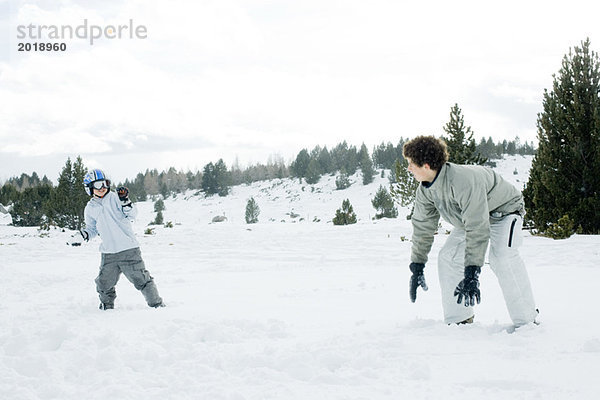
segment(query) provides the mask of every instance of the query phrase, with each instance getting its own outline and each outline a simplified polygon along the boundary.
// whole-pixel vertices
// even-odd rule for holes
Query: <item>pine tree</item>
[[[201,187],[204,192],[211,195],[218,192],[217,188],[215,168],[214,163],[210,162],[204,166],[202,176],[202,180]]]
[[[229,188],[231,180],[230,174],[225,164],[222,159],[220,159],[216,164],[210,163],[204,167],[201,186],[203,191],[208,194],[217,194],[220,196],[226,196],[229,192]]]
[[[0,203],[6,206],[9,205],[17,200],[19,196],[19,193],[17,189],[14,185],[9,183],[5,183],[0,189]]]
[[[339,143],[332,149],[330,153],[332,160],[334,170],[338,171],[345,167],[345,164],[348,151],[348,146],[346,141],[342,142],[344,143]]]
[[[67,227],[71,205],[70,195],[72,194],[72,187],[74,179],[71,159],[68,157],[58,179],[58,185],[52,193],[50,203],[48,209],[49,217],[53,223],[60,227]]]
[[[346,172],[345,168],[341,168],[339,175],[336,178],[336,182],[335,180],[337,190],[343,190],[351,186],[351,183],[347,173]]]
[[[158,211],[156,215],[155,220],[150,224],[157,225],[162,225],[164,221],[164,217],[163,216],[162,211]]]
[[[259,222],[258,221],[258,217],[260,213],[260,209],[258,205],[253,197],[251,197],[248,201],[246,206],[245,215],[245,219],[247,224],[251,224]]]
[[[70,228],[80,230],[84,224],[84,210],[89,198],[83,187],[83,180],[87,172],[87,169],[84,165],[81,156],[78,156],[73,166],[73,180],[71,197],[72,201],[72,217],[70,223]]]
[[[290,167],[292,173],[295,177],[302,178],[306,176],[307,171],[311,158],[307,150],[306,149],[302,149],[297,156],[295,160]]]
[[[154,204],[154,210],[155,212],[159,212],[164,210],[166,209],[164,203],[165,202],[161,199],[158,199]]]
[[[142,202],[147,200],[147,194],[144,183],[144,176],[142,173],[138,173],[134,181],[128,187],[130,191],[130,198],[134,201]]]
[[[89,198],[83,187],[83,179],[87,171],[80,156],[79,155],[74,163],[68,158],[59,176],[57,187],[51,191],[50,200],[46,207],[46,214],[51,223],[55,223],[57,226],[74,230],[81,229],[84,223],[84,210]]]
[[[196,172],[195,174],[190,171],[188,171],[187,176],[187,185],[189,189],[193,189],[193,190],[201,188],[202,176],[200,172]]]
[[[367,148],[365,144],[363,143],[360,150],[359,155],[359,162],[363,179],[363,186],[373,182],[375,171],[373,167],[373,163],[370,156]]]
[[[164,181],[159,184],[159,192],[162,196],[165,200],[166,199],[169,197],[170,193],[169,189],[166,182],[165,183]]]
[[[333,171],[333,161],[331,156],[326,146],[320,152],[318,156],[317,160],[319,163],[320,169],[322,173],[327,174],[332,173]]]
[[[159,187],[158,172],[155,168],[154,170],[146,170],[143,181],[144,187],[145,192],[149,195],[155,195],[159,193]]]
[[[390,187],[391,196],[403,207],[411,206],[414,202],[419,183],[408,170],[408,162],[404,159],[400,160],[397,158],[395,166],[395,174],[389,179],[391,180]]]
[[[311,185],[319,182],[321,176],[320,173],[320,167],[318,161],[314,158],[309,162],[305,177],[306,183]]]
[[[336,214],[332,221],[334,225],[344,225],[353,224],[357,222],[356,214],[354,213],[352,205],[350,203],[349,199],[347,199],[342,202],[342,206],[340,209],[336,210]]]
[[[375,216],[376,219],[387,218],[396,218],[398,214],[398,211],[394,204],[394,200],[393,199],[386,188],[381,184],[374,197],[371,202],[373,206],[378,212]]]
[[[538,115],[537,123],[539,147],[532,164],[529,180],[524,191],[525,202],[529,217],[537,230],[544,232],[567,214],[581,233],[600,234],[600,92],[600,64],[598,53],[590,50],[590,40],[587,40],[563,57],[562,66],[557,75],[553,75],[553,87],[551,91],[544,90],[543,112]]]
[[[450,117],[450,121],[445,125],[444,130],[447,136],[443,137],[448,147],[449,157],[449,161],[458,164],[476,164],[481,165],[488,161],[477,153],[475,140],[473,138],[473,133],[470,126],[465,126],[461,109],[456,104],[451,108]]]
[[[223,197],[228,195],[230,188],[231,183],[231,179],[230,174],[223,160],[219,159],[215,166],[216,176],[217,174],[218,195]]]
[[[10,212],[14,226],[38,226],[47,221],[45,217],[53,188],[48,185],[39,185],[34,187],[28,188],[19,193],[18,197],[14,202]]]
[[[344,167],[350,176],[351,175],[355,174],[358,168],[359,164],[358,152],[355,146],[349,146],[346,155],[344,166]]]

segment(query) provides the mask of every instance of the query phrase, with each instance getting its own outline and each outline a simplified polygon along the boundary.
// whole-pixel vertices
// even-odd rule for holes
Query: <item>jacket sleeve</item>
[[[434,234],[439,223],[440,215],[433,202],[427,199],[422,192],[423,188],[419,187],[416,193],[416,197],[413,215],[411,220],[413,228],[411,258],[411,262],[420,263],[426,263],[434,240]]]
[[[461,210],[461,217],[466,233],[465,266],[473,265],[482,267],[490,236],[489,213],[486,189],[482,183],[477,181],[476,175],[472,175],[467,177],[452,188],[453,195]]]
[[[114,212],[131,221],[135,220],[137,216],[138,211],[136,206],[130,201],[124,204],[118,197],[118,196],[115,192],[111,192],[108,194],[110,197],[110,205]]]
[[[131,202],[129,204],[125,205],[121,205],[122,211],[125,215],[126,218],[133,221],[137,217],[138,211],[136,206]]]
[[[86,232],[88,235],[88,240],[90,240],[97,236],[98,236],[98,234],[96,226],[96,222],[95,218],[92,217],[89,205],[86,205],[86,206],[84,210],[84,214],[85,228],[81,230]]]

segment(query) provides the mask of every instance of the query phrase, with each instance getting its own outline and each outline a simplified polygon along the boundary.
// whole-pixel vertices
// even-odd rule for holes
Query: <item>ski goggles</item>
[[[101,190],[103,188],[109,188],[110,186],[110,181],[104,180],[97,180],[99,181],[95,181],[92,183],[92,187],[97,190]]]

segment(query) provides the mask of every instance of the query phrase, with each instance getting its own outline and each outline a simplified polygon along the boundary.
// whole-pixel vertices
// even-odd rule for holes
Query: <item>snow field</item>
[[[543,321],[541,326],[525,326],[512,333],[499,287],[492,272],[484,267],[481,278],[482,304],[476,307],[476,321],[471,326],[447,326],[443,323],[436,264],[437,254],[445,239],[445,224],[436,238],[425,273],[430,291],[419,291],[415,305],[408,300],[409,254],[411,228],[404,209],[397,220],[370,221],[375,209],[369,204],[380,182],[365,187],[359,182],[346,191],[327,191],[332,181],[325,179],[312,191],[288,180],[237,187],[229,198],[205,198],[188,193],[166,201],[165,221],[174,221],[174,228],[157,227],[153,236],[142,233],[154,215],[151,202],[139,203],[140,215],[135,225],[144,260],[168,306],[162,309],[148,309],[140,293],[123,277],[117,286],[116,310],[99,311],[94,282],[99,264],[98,241],[77,248],[64,245],[70,233],[53,230],[41,237],[36,228],[0,227],[0,399],[396,399],[400,398],[431,399],[447,398],[478,399],[595,399],[600,393],[596,370],[600,361],[600,324],[597,317],[600,250],[597,236],[577,236],[561,241],[526,235],[523,252]],[[353,226],[337,227],[328,222],[344,197],[350,199],[361,221]],[[245,202],[253,194],[262,210],[258,225],[246,225],[243,221]],[[226,214],[227,222],[210,224],[212,216]],[[300,217],[285,215],[293,210]]]

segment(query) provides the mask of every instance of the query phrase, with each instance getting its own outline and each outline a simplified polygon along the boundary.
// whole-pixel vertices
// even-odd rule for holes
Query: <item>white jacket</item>
[[[117,253],[126,250],[139,247],[139,244],[135,237],[131,224],[137,215],[137,208],[132,204],[124,207],[115,192],[109,192],[102,198],[92,198],[85,207],[84,213],[86,226],[84,230],[89,236],[89,240],[99,235],[102,241],[99,249],[101,253]]]
[[[441,169],[435,180],[430,185],[420,184],[417,190],[414,212],[412,219],[413,230],[411,262],[425,263],[432,245],[440,216],[454,226],[466,230],[465,266],[472,265],[483,266],[484,259],[490,236],[490,219],[495,215],[500,217],[514,213],[524,214],[523,198],[520,191],[498,174],[487,167],[446,163]]]

